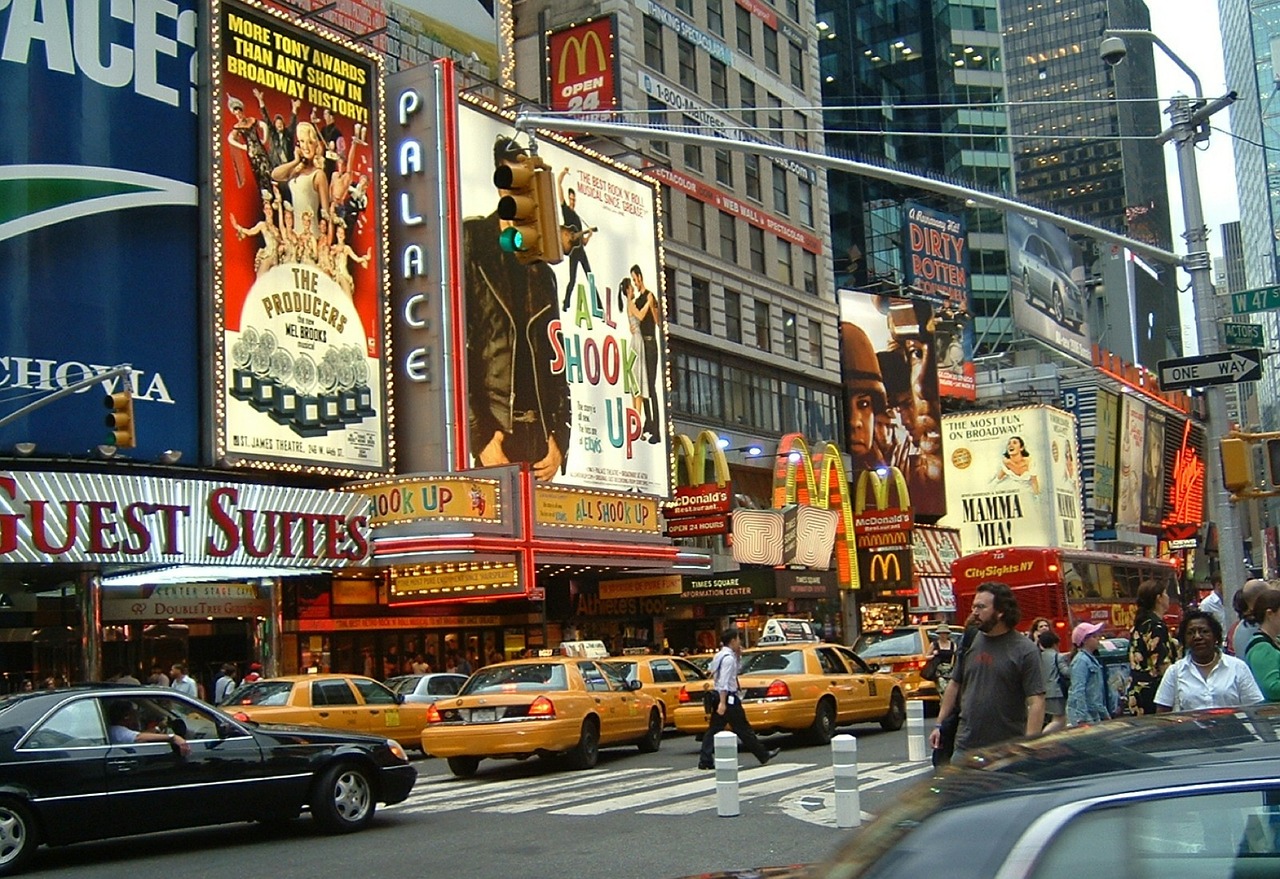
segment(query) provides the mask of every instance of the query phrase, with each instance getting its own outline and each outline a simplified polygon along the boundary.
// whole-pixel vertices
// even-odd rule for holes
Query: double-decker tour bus
[[[1135,620],[1137,587],[1146,580],[1162,581],[1171,603],[1164,619],[1175,627],[1181,616],[1177,567],[1166,560],[1081,550],[1044,547],[1012,547],[964,555],[951,564],[957,621],[962,625],[968,620],[975,591],[982,582],[997,581],[1011,586],[1021,609],[1020,628],[1026,629],[1037,616],[1051,620],[1066,649],[1070,650],[1070,629],[1080,622],[1105,622],[1108,633],[1126,638]]]

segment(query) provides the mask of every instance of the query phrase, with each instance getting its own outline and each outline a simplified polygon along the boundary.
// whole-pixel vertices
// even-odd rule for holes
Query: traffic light
[[[1221,440],[1222,471],[1224,487],[1233,495],[1254,487],[1252,460],[1252,451],[1249,443],[1242,438],[1228,437]]]
[[[498,204],[498,217],[513,224],[500,232],[499,245],[504,252],[513,254],[524,264],[541,263],[558,264],[563,258],[555,185],[550,167],[537,156],[527,156],[512,164],[501,164],[494,171],[493,184],[504,193]]]
[[[1280,488],[1280,438],[1270,438],[1265,441],[1266,458],[1268,473],[1268,483],[1273,488]]]
[[[103,402],[110,413],[105,418],[105,424],[111,431],[107,443],[120,448],[134,448],[136,444],[135,428],[132,393],[129,389],[119,392],[106,395]]]

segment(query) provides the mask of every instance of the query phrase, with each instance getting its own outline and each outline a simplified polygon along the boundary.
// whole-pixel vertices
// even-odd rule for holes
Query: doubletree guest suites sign
[[[0,564],[51,562],[115,564],[189,563],[219,565],[258,565],[329,568],[360,564],[369,554],[368,500],[356,494],[256,484],[232,484],[148,477],[0,471]]]

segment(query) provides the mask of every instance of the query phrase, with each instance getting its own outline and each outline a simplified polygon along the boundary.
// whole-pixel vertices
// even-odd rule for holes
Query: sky
[[[1226,86],[1218,19],[1218,0],[1147,0],[1151,15],[1153,32],[1198,75],[1206,98],[1218,97],[1231,90]],[[1231,137],[1223,131],[1213,131],[1207,150],[1197,152],[1197,166],[1203,210],[1209,233],[1208,248],[1214,256],[1221,256],[1221,224],[1240,219]],[[1184,228],[1176,154],[1173,144],[1165,146],[1166,170],[1169,186],[1175,253],[1185,254],[1187,250],[1183,236]],[[1155,53],[1159,94],[1163,100],[1179,93],[1194,95],[1192,81],[1157,48]],[[1198,351],[1191,328],[1193,311],[1189,291],[1181,296],[1180,305],[1184,320],[1184,348],[1189,355]],[[1214,129],[1229,129],[1229,111],[1223,111],[1213,117]],[[1190,279],[1185,272],[1180,272],[1179,287],[1189,287]],[[1244,93],[1244,84],[1236,84],[1237,90]]]

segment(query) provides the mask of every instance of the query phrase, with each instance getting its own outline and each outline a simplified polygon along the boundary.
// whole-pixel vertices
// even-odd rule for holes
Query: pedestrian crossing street
[[[408,800],[386,810],[413,813],[481,812],[504,815],[532,813],[559,816],[596,816],[611,813],[680,816],[717,811],[715,773],[687,768],[654,767],[608,768],[577,772],[553,772],[525,778],[484,778],[460,779],[449,776],[422,774]],[[739,799],[743,810],[753,807],[773,810],[811,823],[835,826],[834,780],[832,767],[776,760],[766,765],[739,769]],[[919,777],[932,769],[928,764],[863,763],[859,768],[859,792]]]

